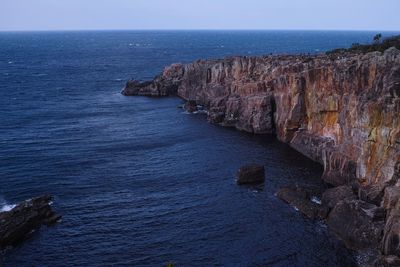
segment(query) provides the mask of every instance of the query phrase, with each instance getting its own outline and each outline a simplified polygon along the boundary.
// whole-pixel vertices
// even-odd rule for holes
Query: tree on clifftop
[[[382,39],[382,35],[383,34],[379,33],[375,35],[373,39],[374,43],[378,43],[376,44],[380,43],[381,37]]]

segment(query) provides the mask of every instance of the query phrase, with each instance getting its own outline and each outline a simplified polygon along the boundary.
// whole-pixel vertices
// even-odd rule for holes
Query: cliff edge
[[[324,166],[323,180],[336,187],[324,192],[321,206],[310,202],[312,196],[298,188],[284,188],[277,194],[289,203],[294,203],[308,217],[326,219],[329,228],[352,249],[374,248],[378,255],[373,266],[400,266],[400,73],[400,50],[393,47],[382,52],[378,51],[363,54],[349,51],[321,55],[305,56],[298,55],[253,57],[232,57],[219,60],[201,60],[188,64],[174,64],[168,67],[152,81],[143,82],[132,80],[127,83],[121,94],[128,95],[160,96],[177,95],[187,101],[186,105],[194,109],[200,104],[204,107],[210,122],[257,134],[270,133],[276,134],[277,138],[313,160]]]
[[[151,82],[128,81],[122,93],[126,95],[166,96],[175,94],[186,100],[194,101],[207,109],[209,121],[253,133],[275,133],[279,139],[315,161],[320,162],[324,167],[323,180],[334,185],[340,185],[356,182],[363,186],[393,184],[400,173],[395,173],[400,167],[400,51],[395,48],[391,48],[383,52],[374,52],[363,55],[357,54],[340,55],[336,57],[325,55],[301,56],[232,57],[219,60],[200,60],[190,64],[174,64],[168,67]]]

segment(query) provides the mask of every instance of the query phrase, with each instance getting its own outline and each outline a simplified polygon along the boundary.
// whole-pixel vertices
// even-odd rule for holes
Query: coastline
[[[334,187],[322,194],[322,207],[328,211],[319,219],[326,219],[328,226],[350,249],[357,250],[371,249],[375,251],[376,265],[380,262],[397,262],[399,254],[393,240],[399,234],[396,224],[400,194],[400,188],[397,183],[400,172],[400,151],[399,147],[400,123],[396,115],[400,110],[400,51],[393,47],[383,52],[373,52],[365,54],[349,53],[336,55],[240,57],[234,57],[217,60],[199,60],[190,64],[174,64],[168,67],[152,81],[142,82],[132,80],[127,83],[121,94],[158,97],[176,95],[187,101],[186,108],[193,113],[198,105],[205,108],[209,122],[256,134],[274,133],[280,141],[288,144],[301,153],[324,166],[323,180]],[[300,209],[306,216],[310,208],[313,195],[306,192],[296,194],[301,188],[290,188],[288,196],[284,200]]]

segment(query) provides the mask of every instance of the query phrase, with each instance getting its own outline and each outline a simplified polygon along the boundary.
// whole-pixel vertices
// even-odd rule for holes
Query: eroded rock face
[[[25,201],[19,204],[10,211],[2,212],[0,214],[0,249],[3,249],[9,246],[13,246],[24,240],[28,234],[44,225],[49,225],[53,224],[59,220],[61,216],[56,214],[51,208],[50,203],[52,198],[49,195],[40,197]]]
[[[350,54],[335,58],[324,55],[307,56],[232,57],[219,60],[197,61],[187,65],[175,64],[167,68],[152,81],[144,83],[129,81],[123,93],[127,95],[142,95],[159,96],[175,94],[187,100],[192,100],[208,109],[208,121],[254,133],[275,133],[279,139],[314,160],[323,164],[325,169],[323,179],[336,186],[358,181],[364,185],[385,183],[396,177],[395,170],[400,164],[400,85],[400,51],[392,47],[383,53],[375,52],[363,55],[359,54]]]

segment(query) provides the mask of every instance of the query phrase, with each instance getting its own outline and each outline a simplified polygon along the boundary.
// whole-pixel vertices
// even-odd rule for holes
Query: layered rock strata
[[[400,204],[399,200],[400,176],[400,51],[394,47],[382,52],[373,52],[366,54],[346,53],[325,55],[299,56],[232,57],[219,60],[201,60],[188,64],[174,64],[168,67],[151,82],[128,81],[123,91],[123,95],[135,95],[158,96],[176,95],[194,104],[204,106],[210,122],[257,134],[272,133],[279,139],[313,160],[324,165],[323,180],[334,186],[342,186],[325,193],[322,204],[331,211],[327,217],[328,224],[351,248],[380,247],[382,254],[400,256]],[[307,203],[309,196],[300,190],[288,188],[279,193],[285,200],[312,211],[310,217],[321,217],[317,205]],[[395,256],[386,257],[382,256],[381,260],[394,260]],[[296,200],[289,195],[302,196]]]
[[[352,54],[336,57],[324,55],[304,56],[233,57],[220,60],[200,60],[190,64],[174,64],[168,67],[152,81],[145,82],[129,81],[123,91],[123,95],[135,95],[158,96],[177,95],[184,99],[205,107],[208,111],[208,118],[212,122],[254,133],[275,133],[279,139],[324,166],[324,180],[334,185],[341,185],[356,181],[364,185],[373,184],[384,184],[390,182],[394,176],[395,165],[400,163],[400,51],[392,47],[383,53],[375,52],[364,55]]]

